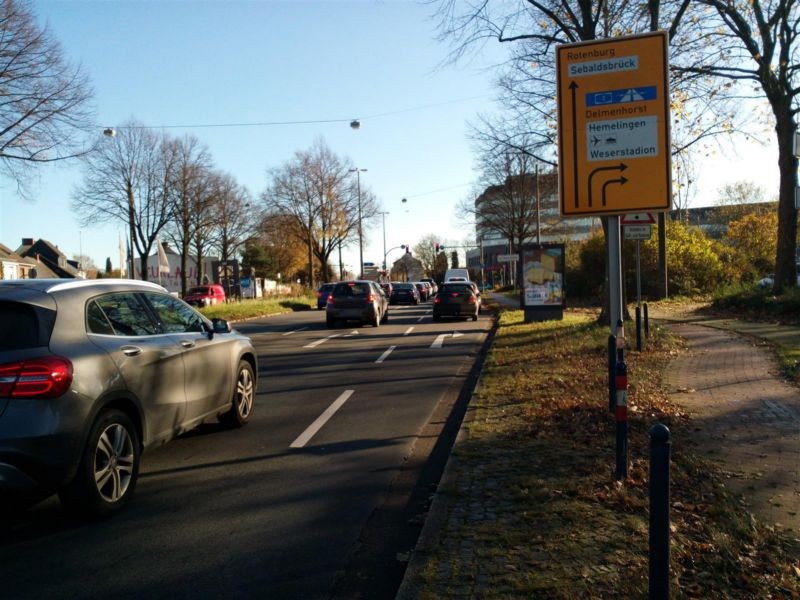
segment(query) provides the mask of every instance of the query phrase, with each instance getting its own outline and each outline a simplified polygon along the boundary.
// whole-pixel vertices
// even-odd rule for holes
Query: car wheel
[[[137,430],[130,418],[120,410],[111,409],[101,413],[93,425],[88,437],[76,475],[72,482],[58,494],[66,510],[90,517],[103,517],[119,511],[128,503],[134,491],[138,477],[141,451]]]
[[[478,319],[478,315],[477,313],[473,315],[472,318],[473,321],[477,321]]]
[[[388,308],[384,313],[382,321],[383,323],[387,323],[389,318],[389,315]]]
[[[326,320],[326,326],[329,328],[334,328],[336,324],[335,319],[327,315]]]
[[[220,415],[219,418],[220,422],[229,427],[236,428],[244,426],[248,422],[253,410],[255,391],[255,378],[252,366],[245,360],[240,360],[237,375],[235,387],[230,410]]]
[[[441,321],[441,317],[442,316],[435,314],[432,316],[432,320],[435,321]]]

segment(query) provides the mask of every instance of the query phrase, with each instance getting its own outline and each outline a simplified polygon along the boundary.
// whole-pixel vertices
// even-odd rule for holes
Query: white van
[[[466,282],[470,281],[469,277],[469,273],[467,269],[456,268],[452,268],[447,270],[444,277],[444,282],[446,283],[452,281]]]

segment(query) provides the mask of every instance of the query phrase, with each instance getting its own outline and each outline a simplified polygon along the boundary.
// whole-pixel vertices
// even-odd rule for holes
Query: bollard
[[[669,598],[669,507],[670,485],[670,458],[671,448],[669,428],[662,424],[657,424],[650,428],[650,484],[649,563],[649,599],[654,600],[665,600]]]
[[[644,302],[643,308],[644,306],[644,324],[645,338],[649,338],[649,321],[648,304]]]
[[[615,475],[617,479],[622,480],[626,479],[628,475],[628,431],[627,408],[627,365],[622,361],[618,361],[616,367],[615,385],[616,389],[615,418],[616,426],[616,466]]]
[[[616,369],[617,356],[616,345],[616,336],[612,335],[609,335],[608,342],[608,384],[609,392],[608,396],[609,406],[609,412],[614,413],[616,401],[616,389],[615,385]]]
[[[636,343],[637,351],[642,352],[642,316],[641,307],[637,306],[635,309],[636,329]]]

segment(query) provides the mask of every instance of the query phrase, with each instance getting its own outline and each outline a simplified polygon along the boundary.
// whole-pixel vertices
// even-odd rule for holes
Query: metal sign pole
[[[641,308],[641,279],[640,256],[640,241],[636,239],[636,270],[637,292],[637,307]]]
[[[609,305],[610,313],[609,317],[611,333],[612,335],[616,334],[617,321],[623,321],[622,298],[621,250],[620,221],[620,217],[616,215],[608,217],[608,241],[609,263]]]

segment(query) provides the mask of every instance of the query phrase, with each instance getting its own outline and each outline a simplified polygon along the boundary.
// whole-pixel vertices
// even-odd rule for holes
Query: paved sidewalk
[[[703,454],[717,461],[727,473],[730,489],[742,494],[751,512],[763,523],[800,532],[800,389],[780,379],[776,365],[768,350],[750,339],[733,333],[704,325],[700,320],[692,322],[672,321],[667,326],[686,341],[690,352],[680,356],[670,364],[665,373],[665,381],[672,401],[692,415],[693,432],[689,440],[672,439],[674,444],[689,443]]]

